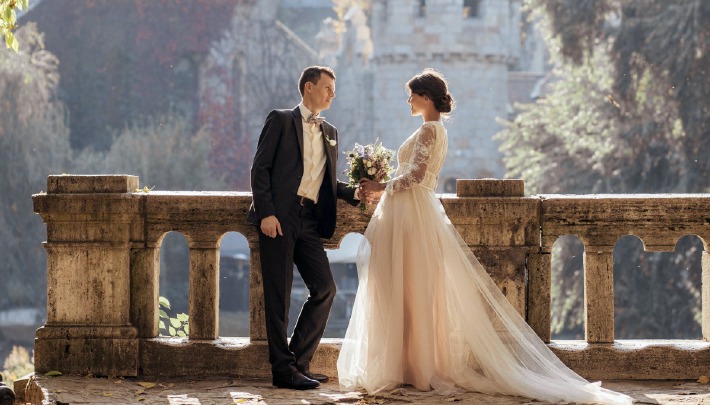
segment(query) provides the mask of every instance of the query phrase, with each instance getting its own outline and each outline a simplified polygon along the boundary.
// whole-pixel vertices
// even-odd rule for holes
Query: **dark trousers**
[[[315,206],[301,206],[296,200],[287,217],[281,221],[283,236],[268,237],[259,230],[259,243],[264,294],[266,327],[269,350],[269,358],[273,375],[287,375],[299,370],[308,370],[310,362],[323,334],[336,292],[336,288],[323,245],[316,228]],[[286,335],[293,277],[293,268],[295,264],[309,291],[309,296],[302,307],[289,345]]]

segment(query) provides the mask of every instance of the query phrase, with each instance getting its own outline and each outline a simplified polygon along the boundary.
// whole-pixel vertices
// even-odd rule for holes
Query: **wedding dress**
[[[443,124],[438,121],[427,121],[402,144],[398,152],[398,168],[374,212],[359,248],[357,261],[359,284],[351,317],[337,363],[340,387],[344,390],[364,389],[373,394],[408,384],[419,390],[448,394],[462,389],[489,394],[517,395],[552,402],[631,404],[632,398],[600,387],[600,383],[590,383],[565,366],[540,339],[508,302],[452,225],[435,193],[437,179],[446,155],[447,137]]]

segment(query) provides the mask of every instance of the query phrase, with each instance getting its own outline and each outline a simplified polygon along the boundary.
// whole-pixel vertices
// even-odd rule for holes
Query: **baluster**
[[[702,291],[701,295],[702,317],[702,334],[704,340],[709,341],[710,339],[710,254],[706,249],[702,253],[702,261],[701,259],[702,267]]]
[[[259,341],[266,341],[267,338],[266,333],[263,285],[260,260],[259,246],[258,241],[249,242],[250,248],[250,339],[252,342]]]
[[[613,246],[586,246],[584,251],[585,313],[586,325],[585,329],[586,341],[590,343],[612,343],[614,339],[614,299],[613,276]]]
[[[160,267],[160,250],[156,247],[134,249],[131,250],[131,322],[137,328],[139,337],[144,338],[150,338],[157,337],[159,333],[158,322],[159,271]]]
[[[215,247],[207,248],[190,246],[189,294],[189,339],[194,340],[215,340],[218,336],[219,283],[219,250]]]
[[[551,253],[530,253],[527,259],[527,265],[529,274],[528,287],[528,317],[527,321],[539,337],[546,343],[550,341],[551,335]]]

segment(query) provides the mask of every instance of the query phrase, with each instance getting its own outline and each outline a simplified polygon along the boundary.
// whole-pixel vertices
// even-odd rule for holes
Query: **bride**
[[[393,180],[383,184],[363,179],[360,187],[367,197],[381,196],[361,243],[357,259],[359,284],[352,314],[337,363],[340,386],[343,390],[365,389],[370,395],[408,384],[422,391],[432,390],[444,394],[463,389],[489,394],[517,395],[552,402],[631,404],[632,398],[600,387],[600,383],[590,383],[565,366],[538,337],[508,302],[452,225],[435,193],[437,179],[447,151],[447,132],[440,119],[454,108],[445,78],[435,70],[427,69],[406,82],[412,116],[422,115],[424,123],[399,147],[397,171]]]

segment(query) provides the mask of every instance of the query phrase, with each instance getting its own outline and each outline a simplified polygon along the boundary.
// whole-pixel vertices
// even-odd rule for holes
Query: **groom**
[[[323,333],[335,294],[336,288],[321,238],[333,237],[335,227],[337,197],[357,206],[355,190],[336,180],[338,131],[320,116],[320,112],[328,109],[335,95],[335,74],[329,67],[311,66],[303,71],[299,80],[299,90],[303,99],[293,110],[272,110],[267,117],[260,136],[251,171],[251,186],[253,198],[246,220],[258,228],[264,295],[266,326],[273,383],[276,387],[298,389],[311,389],[328,380],[327,376],[310,372],[309,365]],[[286,334],[294,263],[309,290],[309,295],[302,308],[289,344]]]

